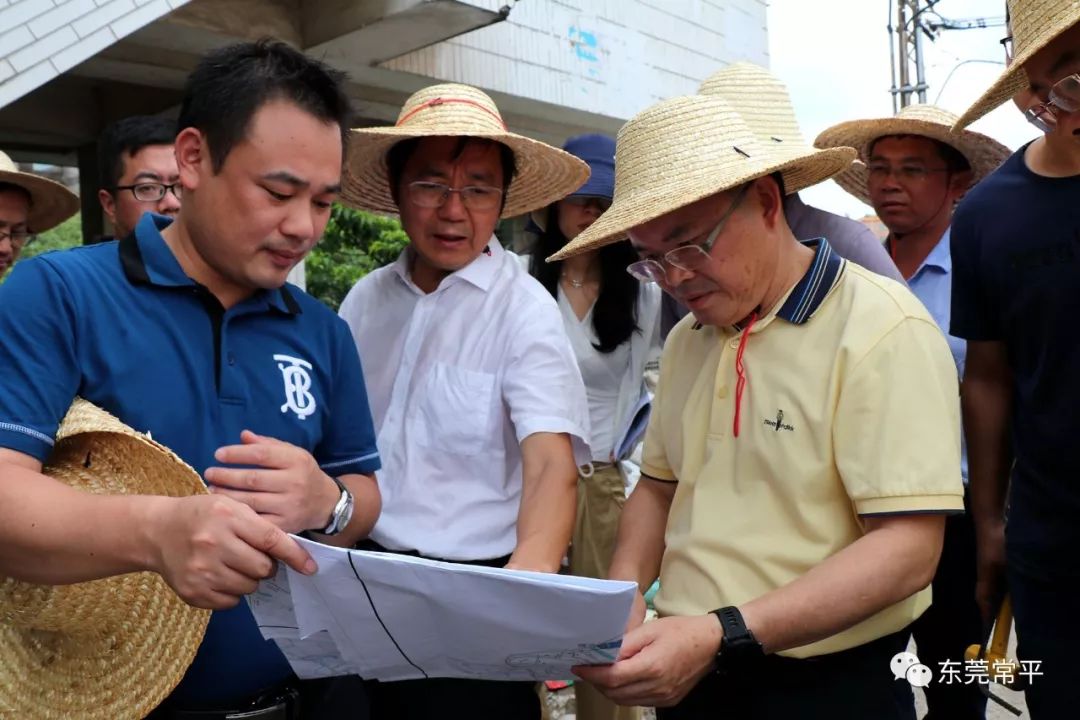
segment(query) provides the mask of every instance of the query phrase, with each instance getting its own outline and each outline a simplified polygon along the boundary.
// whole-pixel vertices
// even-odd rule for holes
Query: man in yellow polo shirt
[[[932,682],[935,669],[908,665],[905,628],[927,608],[946,514],[962,511],[958,390],[955,368],[945,338],[919,301],[903,286],[840,260],[823,238],[802,244],[791,233],[782,210],[783,195],[822,181],[848,166],[855,153],[849,147],[817,151],[762,142],[720,97],[693,96],[662,101],[631,120],[618,135],[615,199],[607,212],[553,258],[560,258],[629,237],[642,259],[628,269],[644,281],[655,281],[693,311],[669,335],[645,446],[642,479],[625,506],[610,577],[636,581],[643,590],[660,576],[659,619],[642,626],[644,602],[635,605],[617,663],[577,671],[619,704],[660,705],[659,718],[786,718],[915,719],[911,685]]]

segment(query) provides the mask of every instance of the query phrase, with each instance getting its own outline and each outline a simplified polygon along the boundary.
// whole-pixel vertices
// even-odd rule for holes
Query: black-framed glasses
[[[1024,115],[1029,121],[1044,133],[1052,132],[1057,124],[1057,116],[1059,112],[1073,113],[1080,109],[1080,73],[1075,73],[1056,82],[1051,88],[1048,94],[1048,100],[1037,104],[1025,110]]]
[[[652,282],[661,283],[666,280],[666,265],[694,273],[705,267],[710,259],[710,252],[726,223],[744,199],[752,183],[747,183],[738,192],[733,202],[703,243],[686,245],[670,250],[659,259],[642,259],[627,267],[627,272],[642,282]]]
[[[446,201],[451,193],[458,193],[464,207],[475,210],[487,210],[496,209],[500,204],[503,192],[500,188],[490,186],[476,185],[453,188],[443,183],[424,181],[409,182],[409,198],[416,206],[427,208],[437,208],[442,206]]]
[[[886,163],[875,162],[867,164],[868,180],[877,183],[885,182],[890,176],[894,176],[899,180],[906,183],[919,183],[925,181],[932,173],[946,173],[950,172],[948,168],[930,168],[920,165],[902,165],[898,167],[894,167]]]
[[[33,242],[36,236],[27,230],[17,230],[13,231],[0,229],[0,242],[8,238],[14,248],[18,250]]]
[[[145,182],[122,186],[115,186],[114,190],[130,190],[137,201],[144,202],[157,202],[163,199],[166,193],[171,191],[177,200],[181,200],[183,191],[182,185],[178,182],[170,184],[161,183]]]
[[[999,42],[1002,46],[1005,54],[1007,63],[1011,63],[1013,58],[1013,36],[1010,34],[1000,39]]]

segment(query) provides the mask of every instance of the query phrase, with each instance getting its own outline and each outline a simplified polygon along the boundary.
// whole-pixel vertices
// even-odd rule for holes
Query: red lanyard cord
[[[747,382],[747,377],[743,361],[743,356],[749,335],[757,319],[757,312],[751,315],[749,322],[742,333],[737,352],[735,365],[737,374],[736,397],[736,402],[733,425],[733,433],[736,439],[739,435],[740,429],[741,409],[742,399]]]

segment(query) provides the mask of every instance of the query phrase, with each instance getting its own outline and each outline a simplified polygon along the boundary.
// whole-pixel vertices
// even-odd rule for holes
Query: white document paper
[[[262,583],[249,602],[265,637],[275,639],[301,678],[350,673],[385,681],[429,677],[455,677],[500,680],[549,680],[573,678],[571,666],[614,662],[636,590],[635,584],[438,562],[405,556],[339,549],[298,538],[320,566],[316,576],[305,576],[289,569]]]

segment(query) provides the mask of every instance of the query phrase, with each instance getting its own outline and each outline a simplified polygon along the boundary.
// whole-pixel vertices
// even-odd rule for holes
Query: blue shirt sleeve
[[[346,324],[341,320],[335,317],[335,376],[333,380],[334,391],[328,428],[314,454],[317,462],[324,471],[335,477],[347,474],[370,474],[380,469],[381,465],[359,354]]]
[[[0,447],[17,451],[43,461],[51,451],[56,430],[80,387],[81,373],[78,360],[75,303],[62,277],[43,257],[20,262],[0,288],[0,439]]]

